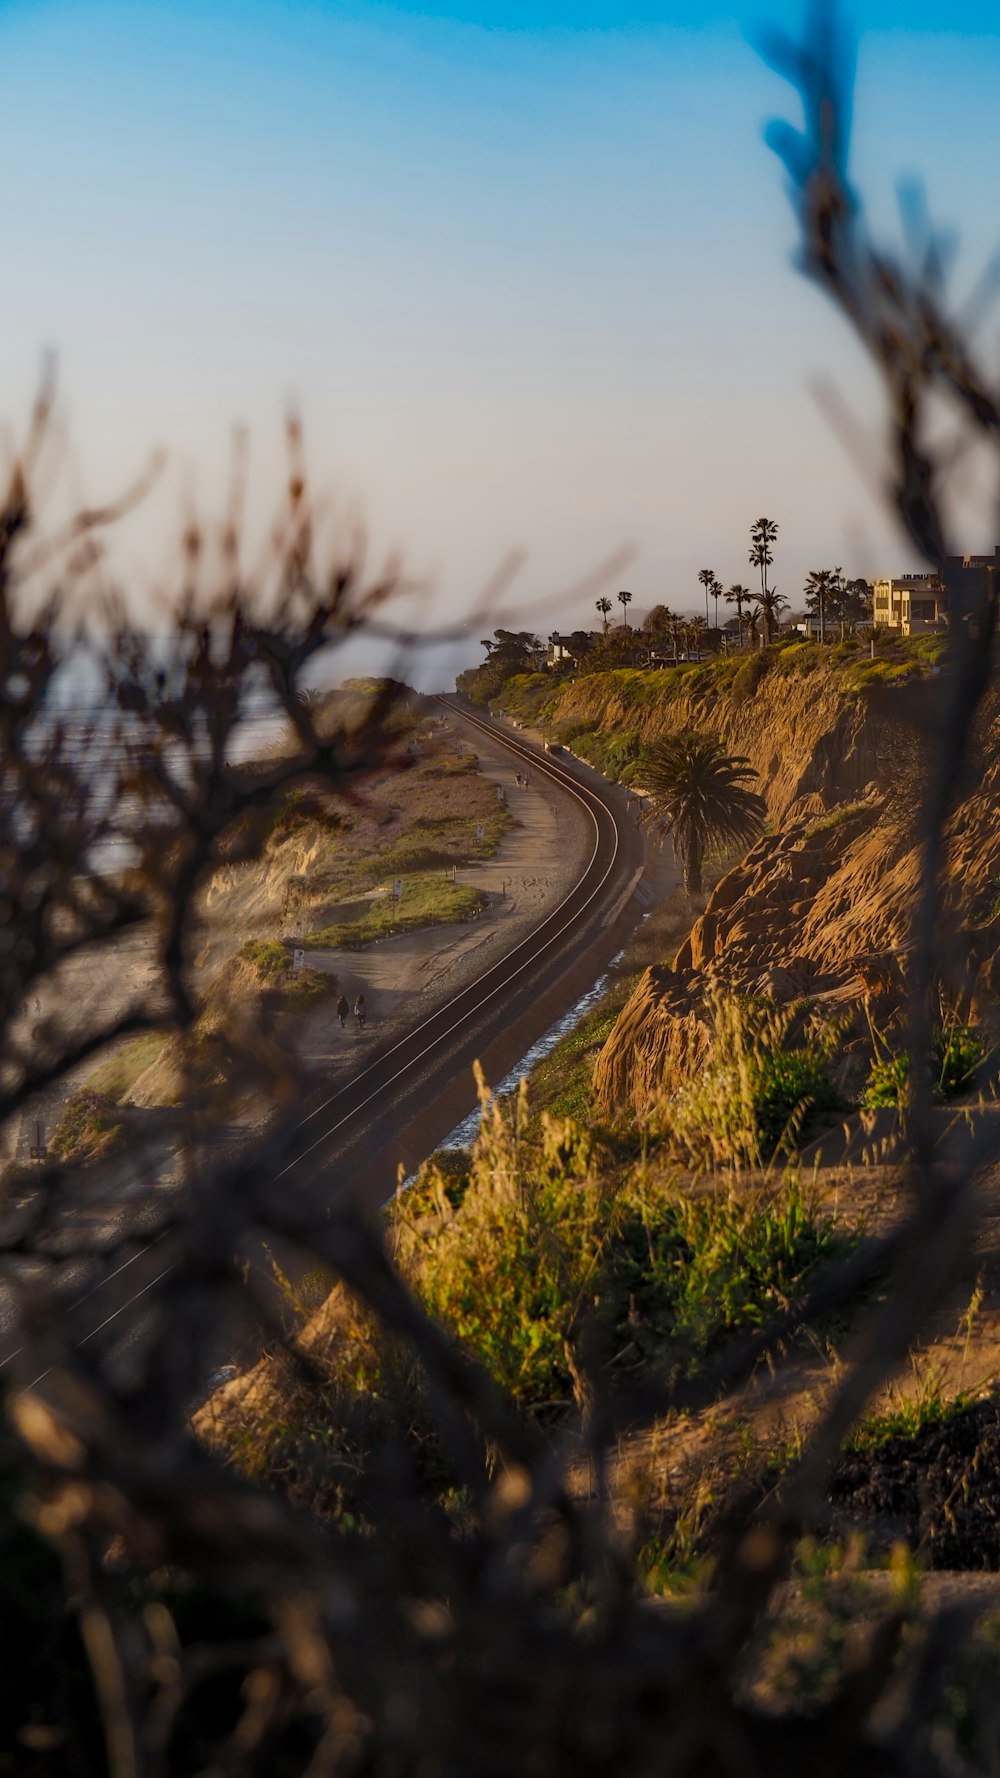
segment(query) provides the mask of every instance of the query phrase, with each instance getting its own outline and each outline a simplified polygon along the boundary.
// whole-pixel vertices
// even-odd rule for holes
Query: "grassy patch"
[[[834,831],[847,823],[855,817],[871,811],[872,806],[865,798],[841,803],[808,824],[803,837],[807,840],[827,832]]]
[[[754,696],[767,674],[772,663],[772,656],[764,649],[749,654],[734,677],[731,687],[731,694],[735,703],[739,704]]]
[[[617,1018],[627,994],[627,988],[616,988],[612,997],[603,997],[532,1071],[529,1084],[532,1101],[542,1106],[554,1117],[572,1117],[580,1121],[593,1117],[592,1083],[593,1071],[597,1057]]]
[[[924,676],[926,669],[920,659],[896,660],[879,658],[861,660],[845,668],[840,684],[841,691],[846,695],[862,695],[881,688],[891,688]]]
[[[573,1119],[542,1115],[540,1136],[529,1138],[526,1094],[512,1108],[489,1108],[457,1208],[431,1166],[394,1206],[396,1246],[412,1286],[431,1314],[475,1355],[514,1398],[536,1410],[572,1401],[579,1371],[601,1372],[610,1387],[648,1371],[666,1380],[695,1373],[705,1356],[732,1331],[758,1325],[800,1286],[817,1265],[844,1249],[848,1238],[791,1180],[742,1201],[729,1192],[692,1195],[649,1181],[641,1169],[613,1185],[601,1177],[592,1135]]]
[[[131,1090],[138,1078],[160,1058],[167,1040],[163,1034],[149,1033],[137,1037],[125,1043],[89,1076],[87,1086],[99,1096],[120,1103]]]
[[[487,902],[483,892],[469,885],[452,882],[449,878],[437,875],[414,875],[403,878],[403,892],[398,902],[393,899],[390,886],[375,898],[360,899],[343,911],[342,919],[304,936],[304,945],[314,948],[359,948],[382,938],[418,928],[454,923],[474,917]]]
[[[284,1000],[291,1004],[302,1004],[322,997],[337,990],[337,977],[306,967],[296,970],[292,969],[292,950],[284,941],[250,939],[240,948],[239,957],[253,966],[262,987],[280,990]]]
[[[248,939],[237,954],[252,965],[262,983],[273,984],[290,969],[291,955],[288,947],[283,941]]]
[[[953,1396],[946,1396],[935,1386],[910,1398],[895,1393],[892,1405],[883,1412],[869,1415],[858,1422],[842,1447],[845,1452],[855,1454],[879,1449],[896,1440],[907,1441],[917,1439],[929,1429],[944,1426],[955,1417],[968,1412],[973,1397],[962,1391]]]

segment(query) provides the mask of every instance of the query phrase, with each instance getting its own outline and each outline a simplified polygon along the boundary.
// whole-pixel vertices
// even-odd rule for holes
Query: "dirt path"
[[[512,758],[477,732],[475,738],[482,773],[503,790],[519,824],[504,837],[494,858],[458,867],[456,880],[482,890],[489,900],[485,912],[472,922],[413,931],[358,950],[311,951],[310,967],[335,975],[351,1005],[358,991],[365,993],[370,1019],[363,1035],[351,1023],[341,1032],[332,1003],[321,1005],[303,1021],[301,1056],[310,1063],[331,1065],[334,1073],[353,1065],[388,1034],[401,1034],[510,950],[560,902],[584,870],[592,848],[590,825],[572,798],[547,779],[530,774],[527,788],[518,788]]]

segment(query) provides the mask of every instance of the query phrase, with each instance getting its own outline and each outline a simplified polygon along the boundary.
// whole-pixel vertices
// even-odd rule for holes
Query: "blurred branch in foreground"
[[[282,1193],[280,1178],[302,1082],[275,1026],[229,1012],[206,1064],[192,979],[202,889],[219,865],[253,862],[288,791],[362,798],[368,773],[394,755],[398,687],[387,682],[352,721],[327,722],[297,694],[310,660],[363,625],[393,592],[393,579],[365,584],[351,561],[320,572],[297,437],[272,558],[254,585],[240,574],[237,521],[224,526],[219,584],[206,584],[204,536],[191,526],[169,639],[156,647],[112,613],[100,635],[67,630],[58,592],[23,616],[17,578],[31,523],[29,472],[15,469],[0,520],[3,853],[1,1077],[5,1126],[114,1039],[155,1028],[176,1042],[178,1187],[164,1196],[153,1157],[140,1144],[77,1167],[50,1162],[9,1184],[5,1234],[11,1390],[3,1457],[11,1509],[2,1556],[14,1606],[4,1652],[7,1724],[0,1765],[15,1772],[342,1774],[736,1774],[952,1772],[927,1734],[964,1621],[953,1615],[904,1638],[905,1612],[893,1608],[855,1639],[824,1702],[773,1710],[748,1685],[761,1630],[847,1430],[948,1292],[970,1245],[980,1171],[997,1155],[993,1137],[958,1134],[945,1156],[915,1094],[907,1220],[888,1242],[823,1277],[814,1295],[712,1362],[697,1388],[674,1380],[640,1390],[568,1352],[579,1407],[570,1426],[530,1416],[427,1315],[376,1227],[348,1203],[322,1215]],[[831,294],[868,346],[890,402],[897,507],[918,547],[953,585],[950,663],[920,718],[934,757],[923,826],[923,888],[915,930],[910,1044],[916,1059],[930,1055],[930,991],[962,966],[941,932],[949,818],[971,765],[975,725],[991,680],[995,590],[953,572],[941,509],[942,459],[923,437],[926,402],[946,394],[963,429],[995,439],[999,409],[961,324],[948,320],[933,246],[909,268],[867,243],[847,177],[851,90],[831,8],[820,7],[800,46],[774,41],[770,52],[804,99],[806,131],[775,138],[793,178],[807,271]],[[801,1461],[771,1504],[733,1513],[711,1584],[681,1607],[650,1606],[640,1587],[637,1542],[608,1480],[615,1443],[745,1372],[819,1306],[844,1312],[863,1303],[853,1354]],[[193,1433],[188,1419],[216,1327],[234,1314],[266,1337],[284,1365],[281,1420],[305,1397],[315,1435],[281,1443],[280,1489],[249,1412],[238,1467]],[[96,1254],[107,1273],[131,1261],[117,1212],[125,1189],[163,1255],[135,1333],[77,1344],[69,1298]],[[248,1231],[308,1248],[331,1279],[328,1336],[288,1342],[236,1259]],[[61,971],[139,928],[151,933],[152,980],[131,1002],[81,1023],[60,993]],[[233,763],[233,742],[254,699],[284,722],[288,749],[256,766]],[[481,1155],[522,1217],[517,1117],[485,1134]],[[90,713],[69,717],[55,695],[68,662],[84,649],[98,678]],[[266,1127],[221,1158],[215,1137],[241,1093],[268,1107]],[[581,1188],[595,1161],[550,1130],[546,1176]],[[41,993],[51,1010],[32,1027],[23,1009]]]

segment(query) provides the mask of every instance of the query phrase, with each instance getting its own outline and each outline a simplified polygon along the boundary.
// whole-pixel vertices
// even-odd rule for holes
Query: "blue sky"
[[[336,498],[336,513],[365,515],[376,554],[396,544],[437,589],[435,614],[449,619],[468,606],[511,546],[528,552],[518,596],[545,624],[545,600],[624,545],[633,558],[616,576],[640,604],[698,605],[697,568],[746,579],[745,532],[761,511],[782,524],[777,581],[794,600],[808,568],[841,562],[855,572],[898,566],[910,558],[816,407],[809,380],[827,374],[867,424],[878,423],[870,377],[841,324],[789,265],[795,238],[779,169],[760,136],[768,116],[794,113],[787,93],[747,41],[759,17],[792,25],[800,9],[782,0],[741,13],[708,0],[386,6],[240,0],[163,5],[11,0],[0,8],[5,266],[0,354],[6,426],[23,421],[43,349],[57,349],[68,440],[62,490],[102,499],[158,444],[169,450],[170,475],[122,540],[122,562],[134,588],[161,572],[181,498],[191,490],[209,512],[220,498],[232,424],[247,424],[253,444],[253,518],[263,523],[280,473],[282,413],[295,400],[305,417],[313,478]],[[943,33],[930,0],[875,0],[853,12],[861,33],[856,165],[872,215],[890,225],[897,176],[923,171],[935,210],[959,228],[970,277],[1000,235],[995,203],[1000,42],[985,4],[952,0]],[[993,542],[993,515],[981,502],[962,516],[970,548]]]

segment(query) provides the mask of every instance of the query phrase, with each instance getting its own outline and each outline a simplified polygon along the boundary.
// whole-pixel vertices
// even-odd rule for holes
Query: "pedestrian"
[[[344,994],[341,992],[336,1008],[337,1015],[342,1029],[345,1028],[350,1009],[349,1004]]]
[[[360,991],[355,1000],[354,1011],[357,1021],[359,1030],[363,1030],[365,1025],[366,1015],[366,1010],[365,997]]]
[[[34,999],[34,1011],[36,1016],[41,1016],[41,1005],[39,997],[36,995]]]

